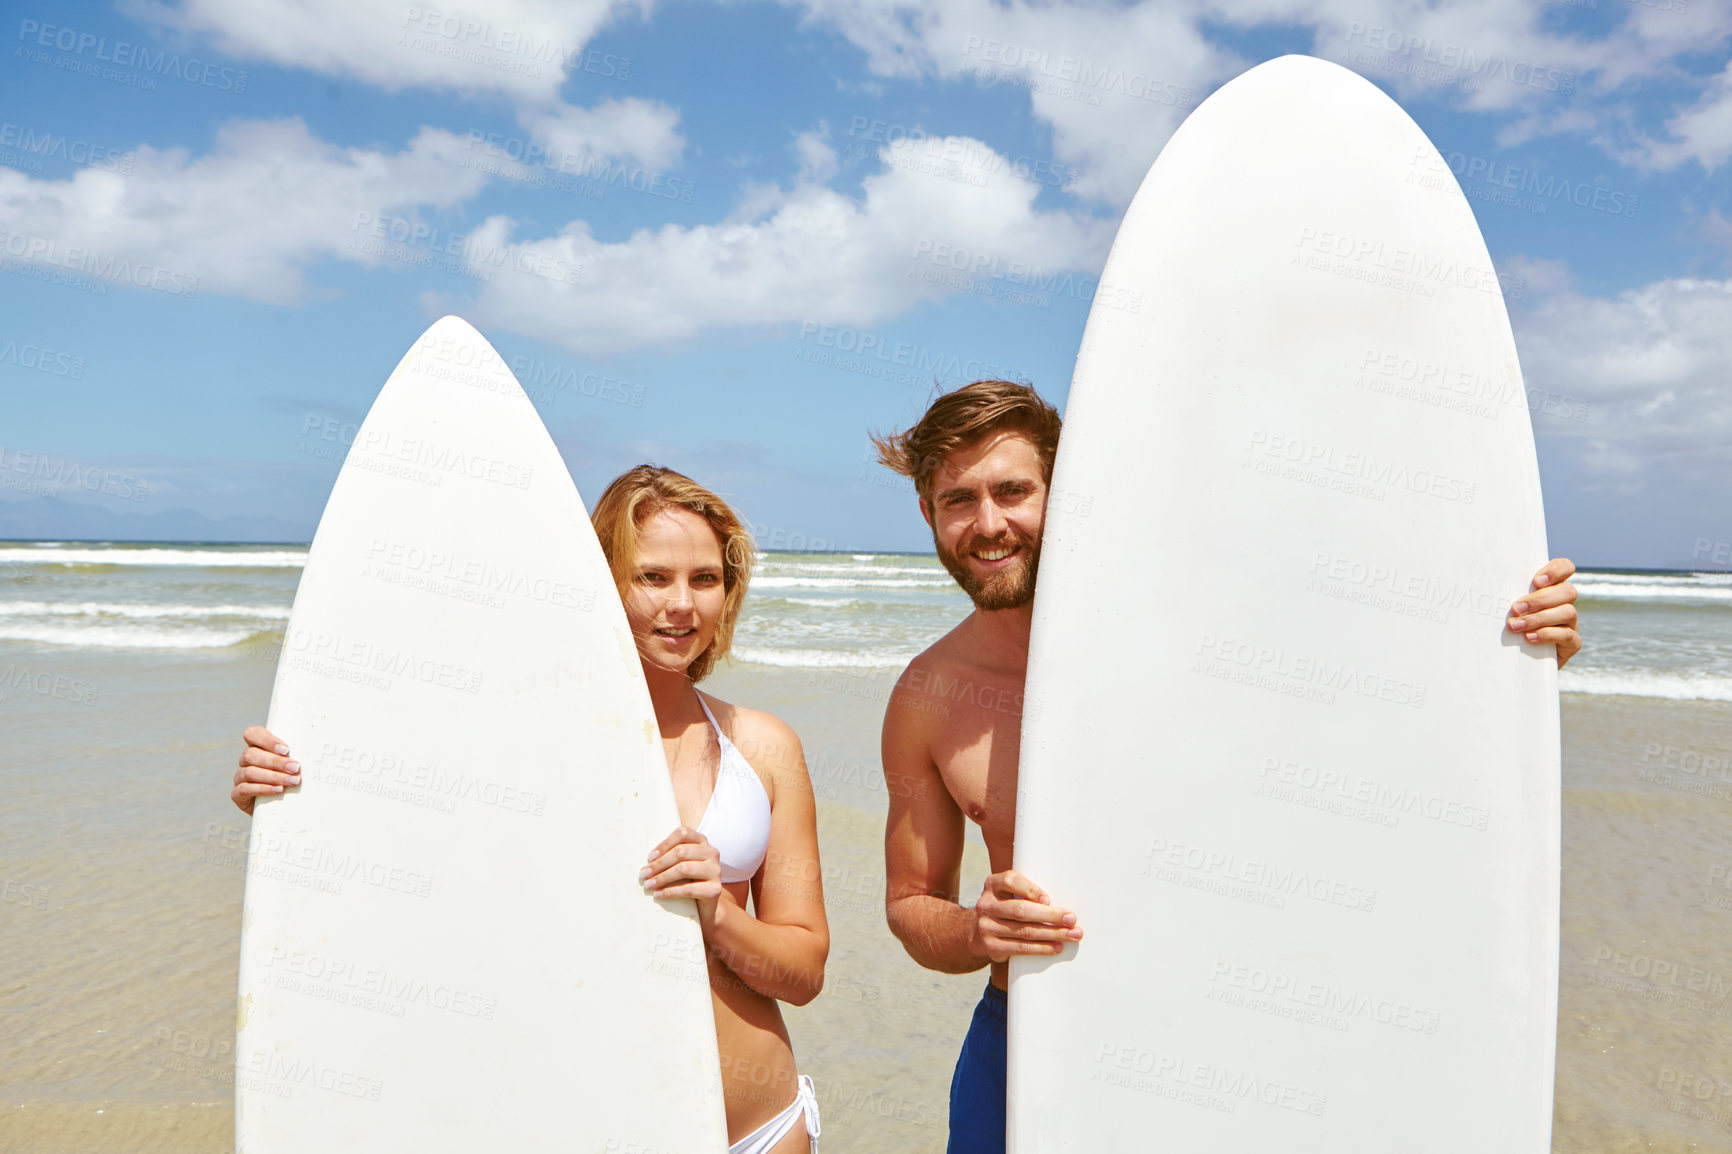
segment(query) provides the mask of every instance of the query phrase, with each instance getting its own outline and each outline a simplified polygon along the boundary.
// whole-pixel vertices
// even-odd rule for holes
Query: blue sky
[[[1523,286],[1509,306],[1531,394],[1553,550],[1595,565],[1724,568],[1732,535],[1732,7],[1695,0],[1577,0],[1559,3],[1300,0],[1112,5],[941,0],[635,4],[504,1],[468,9],[367,0],[137,1],[111,8],[24,3],[0,27],[0,536],[307,540],[339,467],[320,430],[359,419],[396,361],[429,322],[450,311],[474,322],[519,371],[585,495],[641,459],[676,466],[733,498],[768,546],[928,549],[910,491],[865,461],[866,433],[914,420],[933,389],[989,374],[1025,379],[1062,403],[1088,308],[1086,293],[1137,183],[1188,109],[1250,65],[1297,50],[1349,65],[1396,96],[1458,172],[1500,270]],[[941,245],[1047,276],[1044,292],[1006,276],[924,280]]]

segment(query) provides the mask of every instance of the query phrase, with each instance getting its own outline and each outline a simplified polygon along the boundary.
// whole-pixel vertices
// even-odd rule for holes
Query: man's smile
[[[969,555],[975,559],[990,563],[996,563],[1007,559],[1022,551],[1019,545],[1001,545],[990,548],[971,550]]]

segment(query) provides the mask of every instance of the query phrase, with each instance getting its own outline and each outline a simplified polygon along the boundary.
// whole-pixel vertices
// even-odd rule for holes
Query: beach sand
[[[1573,1154],[1732,1149],[1732,890],[1725,877],[1732,864],[1732,704],[1613,697],[1571,697],[1564,698],[1564,827],[1563,914],[1554,1151]]]
[[[103,690],[95,706],[52,699],[0,703],[0,747],[6,750],[0,817],[0,1001],[8,1027],[0,1039],[0,1149],[45,1154],[134,1151],[215,1152],[232,1150],[232,1066],[242,864],[226,846],[248,822],[225,797],[243,726],[264,719],[272,671],[271,661],[178,656],[95,657],[45,654],[39,667],[96,680]],[[1576,695],[1565,699],[1565,883],[1555,1151],[1732,1150],[1732,893],[1725,876],[1731,866],[1732,767],[1700,760],[1732,756],[1732,705]],[[817,1083],[827,1153],[943,1151],[950,1071],[986,974],[940,975],[915,966],[884,926],[881,779],[875,771],[885,677],[837,682],[796,671],[734,666],[706,685],[722,697],[779,713],[802,734],[820,802],[820,833],[832,943],[825,993],[808,1007],[785,1010],[800,1067]],[[986,865],[977,841],[965,858],[964,893],[977,893]],[[1440,1110],[1469,1107],[1440,1086]]]

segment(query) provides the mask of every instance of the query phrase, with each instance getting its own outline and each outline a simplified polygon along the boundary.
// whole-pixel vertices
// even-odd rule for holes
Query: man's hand
[[[1547,563],[1533,580],[1530,593],[1512,604],[1507,626],[1511,631],[1523,633],[1529,643],[1552,643],[1556,644],[1557,664],[1560,669],[1581,649],[1582,641],[1578,630],[1577,591],[1568,581],[1575,571],[1574,563],[1564,558],[1554,558]]]
[[[970,948],[997,964],[1017,955],[1051,956],[1060,952],[1065,944],[1083,938],[1082,930],[1077,928],[1075,914],[1051,905],[1049,895],[1015,870],[1007,870],[988,877],[974,909],[976,921]]]

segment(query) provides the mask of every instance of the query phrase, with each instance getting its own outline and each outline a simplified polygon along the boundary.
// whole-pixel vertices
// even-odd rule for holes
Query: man
[[[1060,415],[1028,386],[984,379],[937,398],[914,428],[888,437],[873,437],[883,464],[913,479],[940,560],[976,606],[967,618],[908,665],[892,694],[882,730],[882,760],[890,801],[886,832],[886,913],[891,930],[920,965],[947,973],[969,973],[990,964],[991,980],[977,1008],[954,1073],[950,1103],[950,1154],[1002,1153],[1005,1140],[1007,962],[1011,956],[1053,954],[1084,936],[1075,916],[1012,867],[1022,697],[1046,499],[1060,428]],[[1556,644],[1559,667],[1580,649],[1571,561],[1554,558],[1536,575],[1530,592],[1513,605],[1507,626],[1535,644]],[[965,816],[979,824],[989,854],[990,874],[972,907],[958,903]],[[963,700],[951,699],[942,686],[971,686]]]

